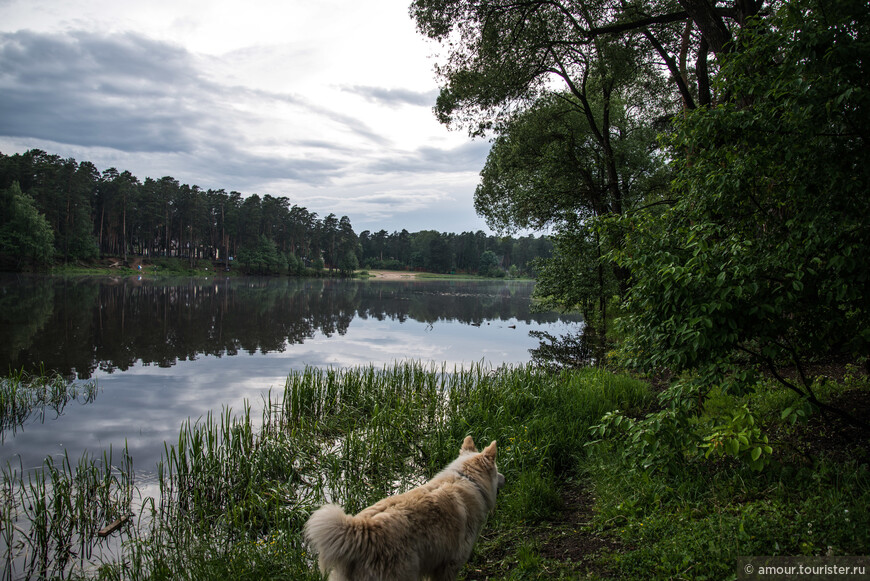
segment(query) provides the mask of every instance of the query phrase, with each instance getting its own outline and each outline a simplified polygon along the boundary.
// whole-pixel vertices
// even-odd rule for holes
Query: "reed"
[[[651,399],[641,382],[594,371],[552,374],[531,366],[491,369],[482,364],[460,370],[408,361],[380,368],[328,369],[308,368],[290,373],[283,392],[270,394],[263,400],[259,418],[249,404],[236,413],[228,409],[182,425],[177,442],[167,443],[158,469],[159,495],[144,502],[136,519],[127,526],[120,554],[100,554],[80,544],[91,528],[58,533],[54,514],[74,514],[67,504],[84,495],[70,489],[81,469],[67,463],[55,470],[49,466],[27,485],[20,482],[9,490],[28,488],[33,492],[14,492],[19,504],[37,499],[28,515],[40,552],[28,551],[28,572],[86,571],[81,555],[95,555],[90,568],[105,579],[197,579],[224,578],[319,579],[301,536],[302,525],[315,507],[325,502],[339,502],[348,512],[358,510],[387,495],[406,490],[429,478],[455,457],[464,435],[471,434],[479,444],[499,440],[499,467],[508,479],[495,522],[538,519],[554,507],[555,472],[577,462],[590,427],[606,410],[639,408]],[[109,488],[126,483],[117,471]],[[11,521],[5,515],[0,527],[7,531]],[[65,554],[79,556],[74,564]]]
[[[7,433],[14,433],[17,428],[23,425],[32,417],[37,417],[44,422],[47,412],[53,412],[56,417],[62,414],[67,405],[73,400],[85,404],[95,401],[98,389],[95,381],[79,383],[68,380],[58,373],[48,373],[43,370],[35,373],[29,373],[23,370],[17,370],[4,377],[0,377],[0,443],[4,442]]]
[[[2,487],[0,491],[3,501],[0,516],[0,549],[4,566],[3,579],[21,578],[25,579],[62,577],[71,569],[83,569],[97,551],[108,542],[97,535],[105,524],[130,514],[134,485],[132,461],[125,447],[117,465],[111,448],[98,459],[85,455],[74,464],[66,454],[58,460],[48,457],[41,470],[25,471],[21,465],[15,468],[8,464],[2,472]]]

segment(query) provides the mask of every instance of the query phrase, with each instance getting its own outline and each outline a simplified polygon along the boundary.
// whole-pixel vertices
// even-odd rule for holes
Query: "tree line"
[[[538,260],[549,258],[552,252],[552,243],[549,237],[529,235],[517,238],[490,236],[481,231],[456,234],[426,230],[411,234],[406,231],[387,233],[384,229],[373,233],[367,230],[359,235],[363,267],[374,269],[410,269],[441,273],[455,272],[477,273],[483,276],[498,277],[535,274]]]
[[[11,270],[56,263],[91,262],[110,255],[126,263],[134,256],[147,259],[172,258],[192,268],[200,259],[224,267],[237,266],[252,274],[318,275],[327,270],[345,276],[361,266],[427,270],[438,272],[462,271],[496,276],[531,273],[535,259],[548,256],[552,245],[545,237],[491,237],[481,231],[456,234],[431,231],[355,233],[349,218],[331,213],[323,218],[283,197],[251,195],[186,185],[171,177],[140,180],[129,172],[110,168],[100,172],[92,162],[60,157],[35,148],[22,154],[0,155],[0,265]]]
[[[495,229],[552,227],[554,255],[541,270],[536,291],[547,305],[582,309],[599,362],[608,358],[630,368],[673,375],[675,382],[662,396],[663,410],[637,425],[638,432],[649,428],[666,441],[675,434],[661,434],[702,411],[709,393],[750,394],[762,374],[773,378],[811,408],[825,410],[867,430],[867,422],[822,400],[816,389],[812,365],[832,361],[870,364],[870,311],[866,257],[870,255],[870,78],[868,74],[870,13],[864,0],[668,0],[664,1],[568,0],[413,0],[410,10],[420,33],[441,44],[444,51],[438,69],[440,92],[434,111],[443,124],[494,138],[475,197],[475,206]],[[731,441],[755,438],[751,414],[736,414],[726,430]],[[733,452],[763,465],[767,448],[755,442]],[[685,440],[710,436],[680,431]]]

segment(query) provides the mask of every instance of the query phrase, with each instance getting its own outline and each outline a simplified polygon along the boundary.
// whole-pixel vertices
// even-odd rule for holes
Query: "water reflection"
[[[29,467],[41,465],[44,456],[68,453],[75,459],[85,450],[95,452],[127,445],[140,475],[153,469],[163,450],[163,442],[176,440],[181,423],[228,407],[239,411],[246,400],[256,407],[268,390],[281,391],[289,371],[309,366],[389,365],[404,358],[446,364],[447,370],[483,360],[492,366],[530,361],[529,350],[539,345],[530,332],[565,333],[576,327],[575,319],[529,311],[533,283],[496,281],[360,281],[272,279],[154,280],[92,278],[5,277],[0,277],[0,369],[36,369],[41,363],[72,378],[96,379],[100,396],[86,405],[71,406],[41,423],[30,420],[0,445],[0,465],[10,461]]]
[[[71,402],[87,405],[94,401],[98,392],[96,382],[71,382],[57,373],[36,374],[16,373],[0,378],[0,444],[4,443],[8,434],[15,435],[17,429],[33,419],[40,422],[60,417]]]
[[[0,323],[3,339],[0,345],[0,369],[36,369],[39,365],[87,380],[98,369],[107,372],[128,369],[138,361],[165,367],[203,355],[230,356],[243,352],[282,352],[289,346],[320,336],[344,335],[354,318],[403,322],[409,319],[431,324],[448,320],[477,326],[493,320],[556,321],[556,314],[530,313],[528,301],[532,285],[526,282],[426,281],[355,281],[272,279],[191,279],[172,281],[96,278],[63,279],[46,277],[0,277]]]

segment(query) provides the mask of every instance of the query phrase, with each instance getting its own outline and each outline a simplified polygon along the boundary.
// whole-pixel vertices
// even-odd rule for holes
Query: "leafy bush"
[[[750,392],[758,380],[755,370],[763,370],[813,406],[827,410],[867,430],[867,422],[818,398],[806,364],[832,358],[859,360],[870,354],[870,307],[866,299],[870,276],[864,257],[870,256],[870,151],[865,140],[870,131],[870,85],[861,64],[870,58],[870,45],[858,40],[870,34],[870,14],[861,2],[800,0],[780,3],[766,26],[747,24],[738,40],[738,49],[724,59],[717,77],[719,94],[732,97],[719,105],[686,112],[667,142],[676,172],[674,206],[658,206],[608,222],[604,231],[626,236],[612,256],[632,273],[633,281],[619,325],[623,341],[618,354],[624,364],[650,371],[663,369],[694,374],[696,405],[683,410],[682,404],[649,421],[660,423],[700,414],[703,401],[714,387],[736,395]],[[738,409],[700,434],[709,453],[748,454],[750,462],[764,462],[767,446],[747,411]],[[666,398],[681,401],[683,386],[673,386]],[[652,424],[642,423],[631,428],[637,436]],[[792,380],[781,372],[784,366],[796,369]]]

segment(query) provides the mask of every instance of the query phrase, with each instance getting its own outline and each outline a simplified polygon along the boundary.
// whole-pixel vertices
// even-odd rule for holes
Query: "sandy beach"
[[[370,278],[384,280],[405,280],[417,278],[418,273],[410,271],[401,271],[379,270],[370,270],[368,271]]]

